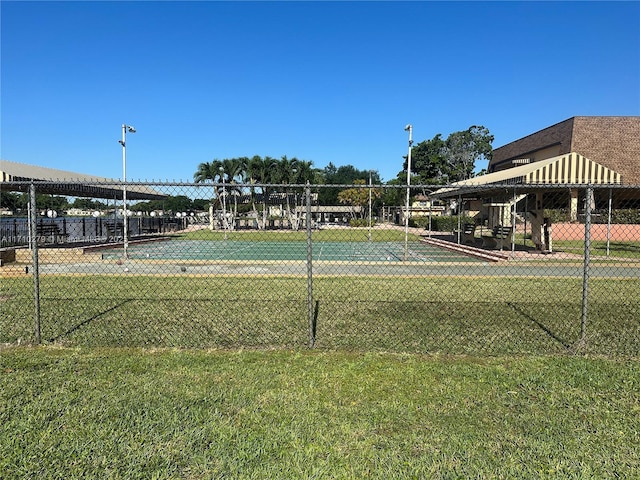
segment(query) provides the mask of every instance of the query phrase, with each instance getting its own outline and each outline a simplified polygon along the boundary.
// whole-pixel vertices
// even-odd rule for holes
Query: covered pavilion
[[[569,213],[569,220],[574,222],[578,220],[579,200],[579,192],[589,186],[609,186],[609,208],[611,208],[614,190],[619,193],[622,189],[622,174],[591,160],[576,152],[565,154],[517,166],[457,182],[435,191],[430,196],[434,199],[455,201],[459,206],[474,201],[481,220],[486,221],[489,229],[500,226],[508,226],[515,227],[516,205],[521,202],[525,202],[524,211],[529,214],[532,240],[538,249],[551,251],[551,241],[548,221],[544,216],[544,208],[556,208],[563,203],[558,198],[566,198],[565,205]]]
[[[123,200],[123,186],[121,180],[107,178],[15,162],[0,159],[0,190],[28,192],[30,183],[35,183],[38,193],[76,197],[84,197]],[[166,198],[166,194],[156,191],[145,185],[126,185],[126,195],[128,200],[158,200]]]

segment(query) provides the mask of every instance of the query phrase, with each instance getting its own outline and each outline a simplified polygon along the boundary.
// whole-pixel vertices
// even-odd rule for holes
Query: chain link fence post
[[[585,194],[585,222],[584,245],[583,281],[582,294],[581,330],[581,334],[579,344],[580,347],[584,347],[586,340],[586,327],[588,316],[589,272],[590,268],[591,232],[591,206],[593,195],[593,188],[590,184],[586,189]]]
[[[510,246],[511,258],[515,258],[515,249],[517,225],[516,226],[517,218],[517,189],[514,185],[511,213],[511,221],[512,229],[511,233],[510,238],[511,245]],[[525,231],[523,236],[526,236],[526,229]]]
[[[308,313],[309,335],[309,347],[313,348],[315,344],[315,338],[316,330],[314,308],[313,287],[312,264],[312,226],[311,203],[311,194],[310,183],[307,182],[305,191],[306,203],[306,233],[307,249],[306,253],[307,279],[307,293]]]
[[[40,308],[40,294],[39,271],[39,258],[36,219],[37,214],[36,207],[36,191],[35,184],[31,181],[29,192],[30,193],[29,200],[29,240],[32,256],[32,271],[34,282],[34,340],[36,344],[41,344]]]

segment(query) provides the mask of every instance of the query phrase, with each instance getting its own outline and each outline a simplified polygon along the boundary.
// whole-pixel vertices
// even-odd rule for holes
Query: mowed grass
[[[0,351],[0,477],[4,479],[48,478],[205,479],[215,478],[254,479],[475,478],[637,478],[640,474],[640,364],[637,360],[546,356],[487,358],[307,351],[236,351],[36,348],[13,347]]]
[[[575,353],[640,356],[640,283],[635,279],[594,279],[590,280],[585,343],[581,342],[582,299],[582,280],[577,278],[368,277],[314,277],[312,312],[315,316],[315,349],[483,355]],[[95,347],[306,348],[310,341],[309,309],[306,279],[298,277],[169,275],[165,276],[69,276],[43,275],[40,281],[41,294],[40,305],[42,341],[46,344]],[[34,308],[31,279],[24,278],[3,278],[0,299],[0,343],[32,342],[34,334]]]
[[[606,241],[595,240],[590,242],[590,254],[594,257],[601,257],[617,259],[623,258],[636,260],[640,259],[640,241],[611,241],[608,246]],[[576,253],[582,255],[584,251],[584,241],[572,240],[553,241],[553,248],[557,251]]]

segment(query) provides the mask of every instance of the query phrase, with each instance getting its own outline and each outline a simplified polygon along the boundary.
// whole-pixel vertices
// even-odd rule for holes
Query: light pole
[[[404,258],[406,262],[408,259],[408,239],[409,217],[410,188],[411,160],[411,149],[413,141],[412,138],[412,126],[413,125],[409,124],[405,126],[404,130],[408,132],[409,137],[408,144],[407,171],[407,188],[406,195],[405,218],[405,237]]]
[[[133,126],[122,124],[122,139],[118,141],[122,147],[123,178],[123,255],[124,259],[128,259],[128,232],[127,211],[126,168],[126,133],[136,133],[136,130]]]
[[[223,204],[222,203],[223,211],[223,220],[224,238],[226,241],[227,237],[227,226],[226,203],[226,190],[225,179],[224,168],[220,165],[219,169],[222,180],[223,186],[222,198]]]

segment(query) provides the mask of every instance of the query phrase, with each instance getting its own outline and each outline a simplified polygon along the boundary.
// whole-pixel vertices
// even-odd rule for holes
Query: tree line
[[[250,157],[240,157],[200,163],[194,175],[195,183],[212,182],[217,184],[217,198],[212,200],[217,210],[228,200],[228,214],[234,217],[242,210],[237,199],[248,193],[250,200],[249,204],[244,203],[244,208],[258,213],[258,227],[265,225],[270,210],[268,205],[272,198],[279,198],[284,210],[283,213],[294,226],[300,222],[302,211],[299,207],[303,199],[303,185],[346,185],[369,181],[376,183],[381,183],[379,172],[358,169],[350,165],[337,167],[331,162],[323,169],[313,168],[313,162],[285,156],[278,158],[257,156]],[[339,203],[349,203],[346,197],[340,198],[342,187],[320,189],[317,193],[319,205],[335,205]],[[249,185],[249,192],[243,191],[239,185]]]
[[[297,190],[286,185],[303,185],[307,183],[314,185],[337,185],[318,190],[318,203],[322,205],[336,205],[340,203],[361,202],[363,195],[356,190],[345,192],[339,185],[375,184],[381,186],[382,180],[378,171],[362,170],[350,165],[336,166],[332,161],[325,168],[314,168],[313,162],[285,156],[278,158],[256,156],[219,159],[199,164],[193,176],[195,183],[211,182],[224,184],[232,206],[238,211],[237,199],[243,193],[236,185],[274,185],[273,187],[251,188],[249,194],[254,197],[253,205],[241,207],[259,210],[254,194],[261,193],[263,212],[268,194],[279,193],[287,196]],[[439,133],[431,139],[424,140],[412,146],[411,181],[413,185],[440,185],[474,177],[477,162],[491,160],[493,136],[486,127],[474,125],[465,130],[451,133],[446,139]],[[164,200],[131,203],[130,210],[149,211],[157,210],[174,211],[204,210],[212,199],[190,199],[185,196],[171,196]],[[43,195],[38,195],[36,201],[37,209],[52,209],[60,211],[71,208],[102,210],[108,208],[108,204],[95,200],[79,198],[70,203],[66,197]],[[26,209],[28,195],[2,191],[0,195],[0,206],[13,210]],[[402,205],[403,194],[398,190],[390,190],[383,192],[375,192],[375,204]],[[387,181],[386,185],[405,185],[407,178],[408,159],[405,155],[403,166],[394,179]],[[219,201],[221,191],[214,200]]]
[[[75,198],[71,201],[70,197],[46,194],[36,194],[36,211],[54,210],[59,215],[68,210],[73,209],[85,210],[90,212],[97,211],[103,212],[121,208],[121,201],[113,201],[109,202],[88,198]],[[203,211],[207,209],[211,199],[192,199],[183,195],[169,196],[165,199],[137,202],[132,202],[127,205],[128,210],[146,212],[158,211],[177,212]],[[0,191],[0,207],[22,215],[26,215],[29,202],[29,194],[12,192]]]
[[[338,167],[331,162],[322,169],[312,167],[314,162],[284,156],[279,159],[268,157],[255,156],[251,157],[241,157],[201,163],[194,174],[194,181],[199,182],[209,181],[230,183],[295,184],[349,185],[359,181],[368,182],[370,177],[374,184],[381,184],[381,179],[378,171],[360,170],[350,164]],[[411,177],[414,184],[440,185],[467,179],[476,175],[475,171],[476,163],[491,160],[493,136],[486,127],[474,125],[465,130],[451,133],[445,140],[440,132],[431,139],[422,141],[412,147]],[[402,170],[388,184],[406,183],[408,159],[405,155]],[[338,189],[326,189],[327,200],[337,200]]]

